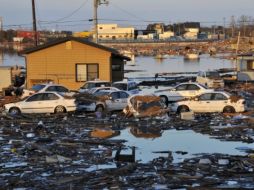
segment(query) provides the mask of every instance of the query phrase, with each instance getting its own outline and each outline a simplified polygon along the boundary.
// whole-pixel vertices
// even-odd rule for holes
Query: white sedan
[[[87,102],[87,103],[78,102],[78,108],[79,110],[90,111],[100,111],[100,112],[105,110],[109,111],[113,111],[122,110],[126,107],[128,103],[127,102],[129,96],[130,96],[127,92],[118,90],[119,91],[100,91],[94,94],[93,95],[98,97],[98,101]]]
[[[201,112],[205,113],[210,112],[222,112],[229,113],[240,112],[244,112],[246,109],[245,104],[245,100],[241,98],[236,96],[232,96],[232,95],[226,92],[219,92],[213,91],[215,92],[205,93],[199,96],[192,98],[188,100],[184,100],[177,102],[173,103],[171,106],[171,110],[179,113],[180,112],[184,112],[192,110],[194,112]]]
[[[70,91],[70,90],[65,87],[61,85],[49,83],[47,84],[37,84],[33,86],[32,87],[32,88],[28,90],[24,89],[23,92],[23,93],[22,97],[26,97],[36,93],[47,92],[56,92],[63,95],[69,96],[73,96],[75,93]]]
[[[94,87],[96,88],[91,88],[91,89],[87,91],[87,93],[92,94],[96,94],[100,92],[101,91],[113,91],[111,92],[115,91],[119,91],[119,89],[114,87]]]
[[[194,97],[203,93],[215,91],[213,89],[209,89],[206,87],[198,83],[182,83],[172,88],[164,90],[155,91],[154,94],[161,97],[161,98],[165,103],[167,105],[172,102],[178,101],[187,98]]]
[[[5,111],[9,113],[14,115],[22,113],[62,113],[71,111],[75,111],[77,107],[76,106],[75,99],[71,98],[66,99],[61,95],[57,93],[53,92],[45,92],[41,93],[38,93],[31,96],[22,101],[14,103],[5,104],[4,107]]]

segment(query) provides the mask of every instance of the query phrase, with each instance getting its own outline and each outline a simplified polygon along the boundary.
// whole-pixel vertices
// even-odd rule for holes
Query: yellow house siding
[[[99,66],[99,79],[104,80],[111,81],[111,66],[110,61],[111,53],[101,49],[74,41],[71,41],[71,45],[66,46],[66,42],[44,49],[31,53],[27,55],[27,82],[29,89],[32,85],[31,80],[39,79],[50,80],[54,81],[56,83],[61,84],[73,90],[80,88],[85,82],[76,82],[76,64],[78,63],[93,64],[97,63]]]

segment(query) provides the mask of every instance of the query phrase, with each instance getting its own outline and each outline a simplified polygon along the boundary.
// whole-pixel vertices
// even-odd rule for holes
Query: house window
[[[98,64],[76,64],[76,81],[78,82],[82,82],[92,80],[99,78],[99,68]]]
[[[86,81],[87,77],[87,65],[85,64],[77,64],[76,67],[76,80],[77,82],[81,82]]]
[[[98,77],[99,79],[98,72],[98,65],[96,64],[89,64],[91,65],[87,65],[87,79],[88,81],[97,79]]]

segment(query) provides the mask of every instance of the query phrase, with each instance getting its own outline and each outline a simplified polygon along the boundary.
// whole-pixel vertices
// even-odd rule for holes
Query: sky
[[[212,25],[223,25],[223,19],[225,18],[227,24],[232,16],[239,17],[243,15],[254,17],[254,0],[108,0],[109,4],[101,4],[98,9],[98,15],[99,23],[116,23],[122,26],[133,26],[137,29],[144,29],[149,23],[162,22],[166,24],[170,24],[178,22],[195,21],[201,22],[201,25],[207,26]],[[35,0],[36,8],[37,26],[39,30],[68,30],[77,31],[90,30],[93,24],[94,23],[88,20],[93,18],[93,0]],[[4,29],[11,28],[18,29],[16,28],[27,29],[32,28],[32,15],[31,0],[0,0],[0,17],[2,17]]]

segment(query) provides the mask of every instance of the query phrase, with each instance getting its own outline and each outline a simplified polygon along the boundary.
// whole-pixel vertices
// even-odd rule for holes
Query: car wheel
[[[98,112],[103,112],[104,111],[104,107],[101,105],[97,105],[95,111]]]
[[[16,107],[12,107],[11,109],[10,107],[9,113],[12,115],[19,115],[21,113],[20,109]]]
[[[161,100],[165,103],[166,106],[168,106],[168,98],[165,96],[160,96]]]
[[[226,106],[223,110],[223,113],[235,113],[236,112],[234,108],[235,107],[230,106]]]
[[[189,111],[189,107],[185,105],[181,106],[179,106],[177,110],[177,113],[188,112]]]
[[[57,106],[55,109],[55,113],[65,113],[66,111],[65,107],[61,106]]]

